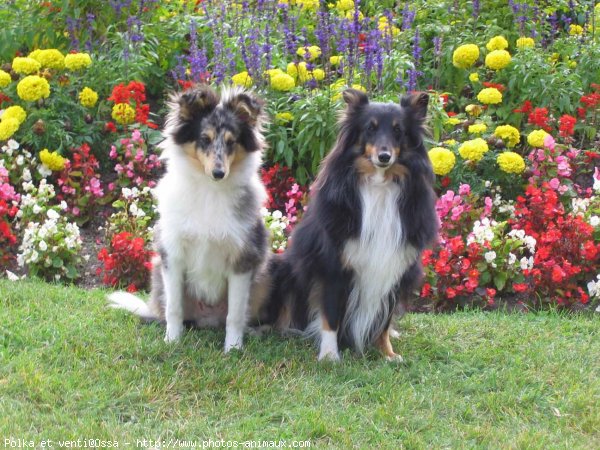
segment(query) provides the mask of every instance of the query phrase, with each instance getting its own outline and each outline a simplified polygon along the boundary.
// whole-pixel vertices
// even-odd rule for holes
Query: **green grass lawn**
[[[513,314],[468,312],[449,315],[409,315],[400,323],[401,339],[394,344],[406,363],[392,366],[373,353],[361,358],[345,352],[342,363],[316,363],[316,351],[308,341],[274,335],[248,337],[244,351],[225,356],[221,353],[224,331],[190,330],[178,345],[165,345],[161,325],[143,325],[127,313],[105,308],[104,291],[89,291],[29,281],[16,283],[1,280],[0,291],[0,447],[7,436],[29,440],[100,439],[134,443],[139,439],[310,440],[313,448],[574,448],[591,449],[600,446],[600,321],[598,316],[543,314]]]

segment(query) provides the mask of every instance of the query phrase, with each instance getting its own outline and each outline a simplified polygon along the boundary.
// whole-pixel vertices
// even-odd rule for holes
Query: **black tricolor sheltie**
[[[333,149],[324,161],[317,178],[311,189],[311,200],[301,222],[293,232],[289,249],[282,256],[271,263],[271,291],[268,299],[262,306],[259,321],[275,323],[281,328],[296,328],[320,338],[319,358],[339,359],[338,346],[350,346],[361,354],[367,346],[375,345],[388,359],[401,359],[393,350],[389,339],[391,319],[422,280],[421,252],[436,240],[439,224],[435,210],[434,176],[423,141],[424,126],[429,96],[423,92],[404,96],[400,103],[371,103],[363,92],[350,89],[342,93],[347,106],[341,118],[339,134]]]

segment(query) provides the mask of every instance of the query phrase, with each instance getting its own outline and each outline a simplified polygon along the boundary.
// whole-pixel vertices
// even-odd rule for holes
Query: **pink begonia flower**
[[[492,211],[493,202],[492,198],[488,196],[489,197],[485,197],[484,202],[484,211],[482,217],[488,217],[491,215]]]
[[[566,157],[561,155],[556,158],[558,175],[566,177],[569,177],[571,174],[571,168],[569,163]]]
[[[121,145],[123,145],[124,146],[129,144],[130,140],[127,138],[121,139]]]
[[[144,157],[144,151],[140,149],[138,149],[135,156],[135,160],[138,161],[142,161]]]
[[[125,152],[125,155],[123,155],[127,158],[131,158],[132,153],[131,152],[128,148]]]
[[[471,191],[471,188],[469,184],[461,184],[459,187],[459,195],[463,196],[465,195],[469,195]]]
[[[133,178],[135,175],[133,171],[129,170],[127,172],[127,177],[129,178]]]
[[[108,187],[109,191],[113,191],[115,188],[116,187],[114,182],[110,182],[108,185]]]
[[[570,148],[567,153],[567,156],[572,159],[576,158],[579,155],[580,151],[579,149],[571,148]]]
[[[458,220],[463,213],[465,208],[461,205],[459,205],[452,208],[452,213],[451,220],[456,221]]]
[[[124,170],[122,165],[120,164],[116,164],[114,168],[117,173],[122,173],[123,171]]]
[[[4,167],[0,166],[0,177],[4,178],[8,177],[8,170]]]
[[[109,155],[109,156],[111,159],[115,159],[117,156],[117,151],[115,146],[113,145],[112,144],[111,149]]]
[[[72,210],[73,215],[78,216],[80,213],[80,209],[77,207],[73,207]]]
[[[136,130],[133,131],[132,136],[132,140],[136,141],[140,141],[141,137],[141,135],[140,131],[136,129]]]
[[[557,190],[558,189],[560,185],[560,180],[559,182],[558,178],[554,178],[550,180],[549,183],[548,183],[553,190]]]
[[[560,185],[558,188],[558,192],[562,195],[566,193],[568,191],[569,187],[566,185]]]
[[[554,151],[555,147],[555,141],[553,137],[549,134],[548,133],[544,139],[544,147],[548,148],[549,150]]]

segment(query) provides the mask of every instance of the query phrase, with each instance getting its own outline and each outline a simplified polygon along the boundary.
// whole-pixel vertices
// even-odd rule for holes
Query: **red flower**
[[[525,283],[513,283],[512,287],[513,287],[514,292],[519,293],[520,293],[524,292],[528,290],[528,285]]]
[[[115,124],[112,122],[107,122],[104,127],[105,131],[109,132],[114,133],[117,131]]]
[[[446,297],[449,299],[455,298],[457,294],[455,289],[450,287],[446,289]]]
[[[543,129],[549,133],[553,128],[549,125],[548,108],[536,108],[529,114],[528,121],[529,123],[537,126]]]
[[[532,103],[528,100],[526,100],[522,106],[521,107],[521,108],[514,109],[513,112],[517,113],[521,113],[528,114],[533,108]]]
[[[505,92],[503,91],[507,88],[503,85],[498,83],[486,82],[481,83],[487,88],[495,88],[501,92]]]
[[[574,133],[574,127],[577,121],[576,118],[567,114],[562,115],[559,120],[559,125],[560,135],[564,137],[572,136]]]

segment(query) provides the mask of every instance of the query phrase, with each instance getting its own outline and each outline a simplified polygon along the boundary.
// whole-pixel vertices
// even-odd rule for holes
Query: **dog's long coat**
[[[167,171],[155,189],[160,217],[156,228],[155,243],[159,257],[154,260],[151,300],[147,303],[130,294],[117,292],[109,297],[114,306],[124,308],[144,318],[166,320],[166,341],[175,341],[182,335],[184,321],[191,321],[198,326],[226,324],[225,351],[241,347],[247,318],[249,295],[257,276],[263,268],[268,254],[267,233],[259,211],[267,196],[258,174],[264,142],[262,127],[265,119],[261,101],[242,89],[226,89],[220,96],[208,87],[200,87],[176,96],[171,100],[161,155],[167,160]]]

